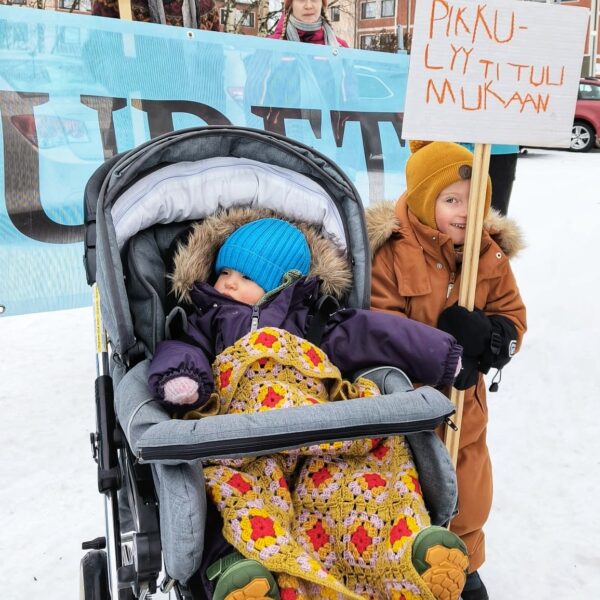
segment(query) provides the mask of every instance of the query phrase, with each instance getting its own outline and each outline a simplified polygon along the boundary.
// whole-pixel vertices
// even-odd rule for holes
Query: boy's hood
[[[409,224],[401,222],[396,210],[397,201],[378,202],[366,208],[366,222],[370,248],[372,257],[394,234],[401,233],[402,228]],[[492,238],[509,258],[515,257],[525,246],[522,231],[514,220],[503,216],[496,210],[492,209],[484,222],[484,227]]]
[[[212,273],[217,252],[228,236],[241,226],[249,222],[262,218],[280,216],[267,209],[244,208],[231,209],[209,217],[199,223],[194,224],[186,240],[180,243],[174,257],[174,270],[171,276],[173,292],[180,301],[189,302],[191,289],[195,282],[208,280]],[[330,294],[340,299],[350,290],[352,283],[352,272],[346,257],[333,243],[324,237],[316,226],[289,220],[305,234],[311,253],[311,265],[309,276],[317,277],[322,281],[321,293]]]

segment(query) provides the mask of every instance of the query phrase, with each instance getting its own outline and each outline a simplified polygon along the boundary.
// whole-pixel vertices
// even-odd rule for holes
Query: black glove
[[[442,311],[438,320],[438,328],[452,335],[463,348],[464,355],[474,358],[479,358],[489,346],[492,332],[492,325],[488,317],[481,311],[477,309],[470,311],[456,304]]]
[[[463,349],[463,368],[456,380],[460,379],[467,368],[474,360],[479,371],[486,374],[492,367],[500,369],[508,363],[514,354],[517,340],[517,331],[513,323],[508,319],[499,315],[487,316],[479,308],[471,311],[457,305],[453,305],[442,312],[438,320],[438,328],[454,336]]]
[[[515,353],[518,337],[516,328],[512,321],[504,317],[497,315],[488,317],[492,325],[492,334],[489,348],[481,358],[479,367],[482,372],[487,373],[490,368],[501,369],[509,362]]]

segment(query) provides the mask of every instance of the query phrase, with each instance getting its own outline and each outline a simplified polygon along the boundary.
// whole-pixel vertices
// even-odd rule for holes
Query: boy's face
[[[435,211],[435,219],[438,230],[450,237],[455,245],[464,245],[470,187],[470,180],[459,180],[444,188],[437,197]]]
[[[266,294],[265,290],[252,280],[248,278],[238,271],[226,268],[222,270],[218,277],[214,287],[218,292],[235,300],[250,305],[254,305]]]

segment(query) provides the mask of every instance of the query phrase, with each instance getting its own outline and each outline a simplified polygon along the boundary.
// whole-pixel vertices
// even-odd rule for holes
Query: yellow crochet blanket
[[[246,557],[258,560],[277,576],[281,600],[363,599],[434,600],[433,596],[411,564],[411,544],[416,533],[430,524],[410,450],[403,436],[323,444],[256,458],[221,460],[205,467],[208,492],[223,517],[225,538]],[[262,328],[245,336],[218,356],[213,366],[221,413],[248,413],[380,394],[375,385],[367,380],[360,380],[355,384],[343,381],[340,372],[320,349],[307,341],[277,328]]]

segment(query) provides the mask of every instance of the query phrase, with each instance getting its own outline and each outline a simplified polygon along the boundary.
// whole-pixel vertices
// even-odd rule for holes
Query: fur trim
[[[371,254],[373,258],[376,253],[400,227],[400,223],[395,213],[395,202],[383,201],[370,205],[366,210],[366,224]]]
[[[195,282],[208,280],[211,275],[218,250],[224,242],[236,229],[249,222],[262,218],[281,216],[267,209],[244,208],[235,208],[215,214],[198,223],[194,224],[187,240],[179,243],[174,259],[174,270],[172,276],[172,290],[178,300],[189,303],[191,290]],[[321,290],[324,294],[331,294],[340,300],[352,287],[352,274],[348,261],[344,255],[330,240],[326,239],[316,226],[289,220],[305,234],[311,253],[311,265],[309,276],[319,277],[322,281]]]
[[[516,257],[526,246],[523,232],[514,219],[503,216],[495,209],[491,209],[484,223],[484,227],[487,229],[494,240],[500,247],[505,254],[510,258]]]
[[[389,239],[392,235],[400,229],[400,223],[395,212],[396,202],[387,201],[374,204],[366,209],[366,215],[367,229],[372,257]],[[506,255],[510,258],[514,258],[522,250],[526,247],[522,230],[513,219],[501,215],[498,211],[491,209],[484,223],[484,227]]]

